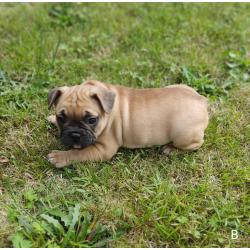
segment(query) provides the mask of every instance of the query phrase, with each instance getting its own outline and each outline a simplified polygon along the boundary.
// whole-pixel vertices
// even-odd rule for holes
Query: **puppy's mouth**
[[[92,132],[93,131],[85,130],[87,129],[82,129],[74,130],[70,128],[66,128],[68,129],[63,130],[61,134],[61,140],[64,145],[68,148],[75,149],[82,149],[95,143],[96,139],[96,138]]]

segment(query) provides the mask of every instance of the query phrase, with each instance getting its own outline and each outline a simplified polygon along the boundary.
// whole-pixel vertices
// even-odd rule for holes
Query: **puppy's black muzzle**
[[[92,131],[86,128],[72,127],[68,127],[63,130],[61,134],[61,140],[64,145],[69,148],[73,148],[78,149],[84,148],[95,143],[96,139],[96,138]]]

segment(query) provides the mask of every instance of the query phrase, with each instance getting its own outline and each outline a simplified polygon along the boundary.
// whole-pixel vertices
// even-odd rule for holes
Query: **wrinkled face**
[[[64,145],[70,148],[79,149],[86,147],[96,142],[96,129],[98,125],[100,117],[99,114],[87,111],[83,109],[79,116],[72,116],[67,110],[63,109],[56,115],[57,122],[61,130],[61,140]]]
[[[51,105],[50,101],[56,105],[56,118],[61,134],[61,141],[66,147],[76,149],[81,149],[86,147],[95,143],[98,137],[106,126],[108,120],[109,114],[106,104],[111,99],[115,99],[115,96],[107,90],[100,88],[94,88],[93,86],[83,85],[79,85],[71,87],[65,87],[53,90],[51,92],[49,96],[49,105]],[[112,108],[114,100],[112,100],[112,104],[110,107]]]

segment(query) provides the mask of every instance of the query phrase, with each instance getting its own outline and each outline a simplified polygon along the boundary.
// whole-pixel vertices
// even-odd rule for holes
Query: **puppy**
[[[115,154],[120,147],[134,148],[149,147],[155,145],[165,145],[163,152],[168,154],[175,148],[188,151],[200,148],[203,143],[204,131],[208,124],[207,100],[193,89],[185,85],[172,85],[164,88],[136,89],[103,83],[98,81],[91,80],[79,85],[68,87],[61,87],[51,90],[48,97],[48,102],[49,108],[55,105],[57,115],[48,117],[48,120],[57,126],[61,135],[61,142],[70,149],[66,151],[52,151],[48,156],[48,160],[58,168],[68,165],[74,161],[101,161],[110,160]]]

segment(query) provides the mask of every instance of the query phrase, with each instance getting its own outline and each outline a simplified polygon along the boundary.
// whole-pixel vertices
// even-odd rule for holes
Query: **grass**
[[[126,247],[249,247],[249,214],[250,210],[249,193],[249,144],[250,138],[249,67],[250,4],[239,3],[215,4],[179,3],[81,4],[2,4],[0,6],[0,206],[0,247],[20,246],[49,247],[58,246],[75,247],[97,246]],[[210,121],[203,147],[196,152],[185,154],[176,153],[168,157],[159,154],[160,148],[131,150],[121,149],[110,162],[96,163],[78,163],[62,170],[56,169],[47,162],[46,156],[51,150],[60,148],[56,130],[47,123],[47,93],[53,86],[74,85],[90,78],[112,83],[136,87],[156,87],[176,83],[186,83],[210,98]],[[231,240],[231,230],[238,230],[239,239]]]

